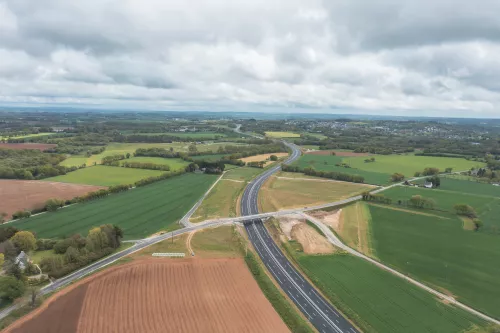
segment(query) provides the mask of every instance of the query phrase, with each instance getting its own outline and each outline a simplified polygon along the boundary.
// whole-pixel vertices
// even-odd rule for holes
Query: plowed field
[[[43,207],[46,201],[51,198],[68,200],[92,191],[96,191],[106,187],[96,186],[53,182],[22,180],[0,180],[0,212],[5,212],[9,216],[16,211],[26,209],[30,210]]]
[[[112,268],[85,279],[64,291],[63,295],[57,294],[32,314],[13,324],[6,332],[13,333],[61,333],[72,332],[83,333],[98,332],[102,333],[113,332],[127,333],[136,332],[288,332],[287,328],[260,290],[242,259],[198,259],[174,260],[157,258],[144,260]]]

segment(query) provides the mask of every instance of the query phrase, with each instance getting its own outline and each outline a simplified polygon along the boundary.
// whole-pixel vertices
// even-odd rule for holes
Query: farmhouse
[[[15,260],[15,264],[22,270],[23,270],[26,268],[28,261],[29,263],[29,258],[24,251],[20,251],[22,252],[17,256]]]

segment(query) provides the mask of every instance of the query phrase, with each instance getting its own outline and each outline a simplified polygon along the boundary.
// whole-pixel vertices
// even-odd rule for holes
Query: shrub
[[[18,219],[27,218],[31,216],[31,212],[29,211],[17,211],[12,215],[13,219]]]
[[[11,301],[23,295],[25,288],[25,286],[23,282],[19,280],[12,276],[5,276],[0,278],[0,299]]]
[[[47,211],[51,211],[51,212],[55,211],[60,208],[64,206],[65,202],[64,200],[56,199],[57,198],[54,198],[47,200],[45,204],[45,207]]]

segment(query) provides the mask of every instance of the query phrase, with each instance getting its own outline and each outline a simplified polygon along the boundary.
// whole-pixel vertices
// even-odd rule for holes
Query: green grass
[[[108,186],[123,184],[132,184],[138,180],[154,176],[158,176],[165,172],[163,171],[127,168],[115,167],[98,165],[98,166],[89,167],[70,172],[64,175],[44,179],[44,181],[62,182],[71,183]]]
[[[332,171],[355,175],[359,175],[365,178],[364,182],[368,184],[383,185],[390,183],[390,175],[387,173],[379,172],[375,172],[351,168],[346,168],[334,165],[342,162],[343,158],[338,156],[324,155],[317,155],[307,154],[302,156],[301,156],[299,160],[293,163],[293,165],[297,165],[301,168],[311,167],[319,171]]]
[[[124,231],[124,239],[139,239],[170,227],[183,216],[208,189],[218,177],[213,175],[197,174],[190,173],[110,196],[106,198],[80,204],[73,205],[53,213],[47,213],[9,224],[23,230],[35,231],[39,238],[60,238],[78,233],[85,235],[93,227],[108,223],[120,226]]]
[[[29,258],[36,264],[40,264],[41,260],[44,258],[52,257],[54,256],[58,256],[62,257],[65,255],[61,254],[57,254],[52,250],[44,250],[42,251],[33,251],[33,252],[29,254]]]
[[[60,165],[68,167],[76,166],[77,167],[87,164],[88,157],[75,155],[73,156],[71,156],[60,163]]]
[[[246,186],[246,183],[242,182],[237,182],[225,180],[220,180],[203,201],[200,207],[196,210],[191,219],[191,222],[200,222],[208,219],[212,219],[220,217],[233,217],[238,215],[236,210],[238,198]]]
[[[344,158],[344,162],[348,164],[353,168],[368,171],[393,174],[392,173],[398,172],[403,174],[408,177],[413,177],[416,171],[422,171],[427,167],[435,167],[443,171],[448,167],[452,167],[454,171],[462,171],[469,170],[473,167],[484,166],[485,164],[481,162],[471,161],[460,158],[438,157],[403,155],[375,155],[376,162],[366,163],[363,161],[368,157],[352,157]]]
[[[88,166],[96,164],[100,164],[102,159],[107,156],[116,155],[125,155],[128,153],[132,155],[139,148],[163,148],[168,149],[173,148],[175,152],[188,152],[190,143],[186,142],[175,142],[173,143],[111,143],[106,146],[106,150],[102,154],[93,155],[87,158],[86,157],[78,156],[80,158],[86,158],[86,162]],[[220,146],[233,145],[247,145],[245,144],[222,142],[215,143],[204,143],[196,145],[198,151],[202,152],[209,151],[217,151]],[[77,165],[82,165],[81,160],[76,160]],[[70,161],[65,163],[71,163]]]
[[[149,157],[144,157],[140,156],[142,157],[131,157],[131,158],[120,161],[120,165],[121,165],[126,162],[131,162],[150,163],[157,164],[166,165],[170,166],[170,170],[173,171],[179,170],[183,170],[189,163],[179,158],[171,158]]]
[[[396,333],[402,332],[409,333],[413,332],[418,333],[428,332],[451,333],[463,332],[475,325],[484,325],[481,320],[466,312],[449,305],[445,305],[430,294],[407,282],[367,262],[353,256],[336,254],[338,255],[306,256],[302,255],[298,256],[298,262],[310,278],[333,303],[365,332]]]
[[[484,313],[500,318],[500,243],[498,235],[464,230],[461,222],[458,218],[448,219],[441,219],[437,217],[426,216],[379,207],[370,206],[372,220],[371,227],[373,238],[373,244],[377,257],[383,262],[446,293],[450,293],[460,301]]]
[[[301,145],[303,146],[299,146],[304,149],[319,150],[319,146],[315,145]]]
[[[299,138],[300,136],[300,134],[291,132],[287,132],[271,131],[266,131],[265,133],[266,137],[275,138]]]
[[[175,137],[182,138],[205,139],[210,140],[214,139],[218,137],[225,137],[228,135],[224,133],[212,132],[206,131],[208,132],[173,132],[151,133],[128,133],[127,135],[157,136],[164,135],[174,136]]]
[[[500,197],[500,186],[494,186],[490,184],[473,181],[456,179],[457,178],[440,177],[441,183],[439,189],[444,190],[464,193],[473,195],[486,196]],[[421,184],[425,182],[425,178],[415,182]]]
[[[213,155],[204,155],[192,156],[193,159],[196,160],[216,161],[217,161],[226,156],[231,155],[229,154],[215,154]]]
[[[225,179],[228,179],[244,181],[250,181],[254,178],[259,174],[265,170],[260,168],[245,167],[241,167],[239,168],[231,169],[231,170],[227,172],[224,176]]]
[[[328,138],[328,137],[322,134],[318,133],[315,133],[305,132],[302,134],[308,135],[314,137],[319,140],[323,140],[327,138]]]
[[[482,231],[496,233],[500,233],[500,221],[497,216],[500,216],[500,199],[490,196],[481,196],[464,193],[438,189],[429,189],[401,186],[397,186],[383,192],[384,195],[392,199],[394,204],[399,200],[408,200],[414,195],[420,195],[424,197],[434,199],[436,204],[436,209],[452,213],[454,213],[453,205],[464,203],[474,207],[480,218],[484,224]],[[480,184],[471,183],[471,193],[481,193],[481,186],[475,186]],[[457,188],[462,188],[462,185],[453,185]],[[484,193],[490,193],[485,191]]]

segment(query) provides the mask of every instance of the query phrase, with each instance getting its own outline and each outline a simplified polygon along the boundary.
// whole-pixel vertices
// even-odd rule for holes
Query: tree
[[[476,218],[474,219],[473,220],[475,230],[474,228],[474,230],[477,231],[483,226],[483,222],[480,220]]]
[[[466,216],[470,218],[475,218],[477,217],[477,213],[475,212],[474,208],[469,205],[465,204],[456,204],[454,207],[454,209],[457,215],[461,215]]]
[[[4,277],[0,277],[0,298],[6,300],[11,301],[23,295],[25,288],[23,281],[19,280],[14,277],[10,276],[6,276]]]
[[[433,187],[439,187],[440,185],[440,177],[436,175],[435,175],[431,177],[427,177],[426,180],[427,182],[431,182],[433,185]]]
[[[80,255],[80,253],[77,248],[70,246],[66,251],[65,256],[65,260],[70,263],[77,262]]]
[[[447,168],[445,168],[445,173],[451,173],[453,169],[454,168],[449,167]]]
[[[279,158],[275,155],[271,155],[270,158],[271,161],[277,161],[278,159]]]
[[[5,261],[5,257],[3,253],[0,253],[0,271],[3,266]]]
[[[31,307],[35,307],[36,305],[37,296],[39,295],[40,291],[38,287],[32,286],[29,288],[30,298],[30,302],[29,302]]]
[[[129,159],[130,157],[130,153],[126,153],[126,158]]]
[[[3,251],[6,260],[14,260],[16,256],[17,256],[19,252],[17,249],[10,240],[8,240],[3,243],[4,253]]]
[[[87,243],[86,247],[89,251],[98,252],[105,248],[109,245],[109,241],[107,235],[102,231],[100,227],[97,227],[90,230],[88,235],[87,238]]]
[[[1,228],[0,229],[0,242],[3,242],[11,238],[15,233],[19,231],[18,229],[12,226],[7,226],[9,227]]]
[[[190,144],[188,148],[189,152],[194,153],[196,153],[198,151],[196,145],[194,144]]]
[[[45,204],[45,207],[47,211],[53,212],[60,208],[64,206],[65,201],[59,199],[54,198],[47,200]]]
[[[422,172],[418,172],[418,171],[414,173],[414,177],[420,177],[421,173]]]
[[[35,237],[32,232],[26,231],[19,231],[10,239],[15,246],[19,249],[26,252],[36,249],[36,241]]]
[[[391,181],[394,182],[399,182],[404,180],[405,176],[403,174],[399,173],[395,173],[391,175]]]
[[[426,168],[425,168],[422,174],[425,176],[435,175],[439,173],[439,169],[438,168],[428,167]]]

